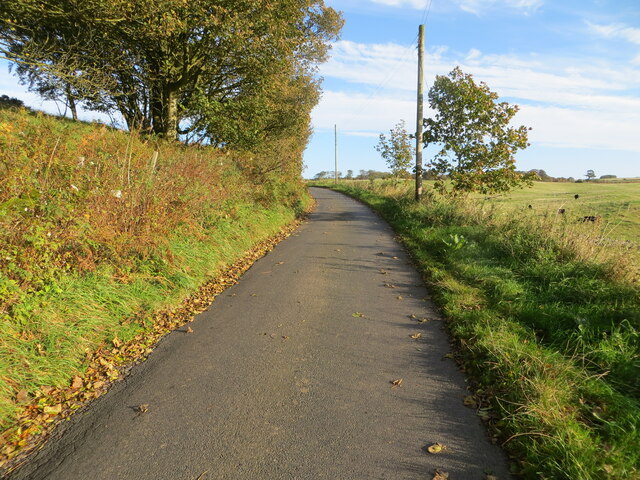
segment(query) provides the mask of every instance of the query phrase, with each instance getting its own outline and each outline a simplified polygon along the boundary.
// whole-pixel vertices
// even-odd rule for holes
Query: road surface
[[[507,459],[499,448],[491,445],[476,412],[464,406],[465,381],[452,359],[445,357],[450,348],[441,321],[420,278],[386,224],[363,205],[340,194],[322,189],[311,189],[319,204],[302,228],[260,260],[232,287],[219,296],[210,309],[191,322],[192,334],[179,330],[164,338],[149,358],[70,423],[63,436],[52,441],[11,479],[99,480],[128,479],[142,480],[275,479],[432,479],[435,468],[449,473],[451,479],[484,479],[487,472],[508,479]],[[427,454],[424,447],[436,441],[447,447],[438,455]],[[421,324],[410,316],[432,319]],[[139,412],[139,405],[148,405],[146,412]]]

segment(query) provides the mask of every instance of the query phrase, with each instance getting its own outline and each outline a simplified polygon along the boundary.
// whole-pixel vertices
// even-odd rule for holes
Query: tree
[[[390,130],[389,139],[383,134],[379,134],[379,141],[375,148],[381,155],[386,162],[391,171],[394,176],[409,176],[408,170],[411,166],[413,157],[414,149],[411,141],[411,137],[406,131],[404,120],[401,120]]]
[[[36,89],[65,96],[68,100],[79,101],[96,110],[120,111],[130,129],[145,129],[171,139],[176,138],[181,129],[186,135],[198,130],[219,138],[210,128],[220,126],[212,118],[232,114],[233,119],[253,117],[254,112],[245,110],[247,103],[259,113],[271,110],[274,94],[284,82],[302,80],[306,88],[318,62],[324,61],[331,40],[335,39],[342,25],[342,17],[321,0],[164,0],[160,2],[141,0],[84,0],[80,2],[33,0],[14,0],[0,3],[0,56],[16,62],[20,76]],[[283,103],[292,103],[288,97]]]
[[[478,192],[485,194],[503,192],[524,184],[530,184],[530,177],[515,170],[515,152],[528,146],[528,130],[525,126],[509,127],[510,122],[518,110],[518,106],[498,101],[498,96],[483,82],[476,84],[471,75],[464,73],[457,67],[446,76],[438,76],[428,94],[430,106],[435,112],[435,117],[424,120],[425,128],[423,139],[425,145],[438,144],[442,147],[427,166],[440,177],[435,186],[439,191],[452,194]],[[444,182],[445,175],[450,181]]]
[[[589,181],[595,179],[596,175],[594,171],[595,170],[588,169],[585,175],[588,182]]]

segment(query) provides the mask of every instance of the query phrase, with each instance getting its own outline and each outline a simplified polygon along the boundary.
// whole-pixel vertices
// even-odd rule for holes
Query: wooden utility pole
[[[334,124],[334,140],[335,146],[334,144],[335,150],[335,168],[334,172],[335,178],[335,182],[337,185],[338,181],[338,145],[337,128],[337,124]]]
[[[424,25],[419,25],[418,46],[418,70],[417,93],[417,110],[416,133],[416,153],[415,176],[415,200],[419,201],[422,195],[422,176],[423,172],[422,163],[423,144],[422,140],[423,132],[423,112],[424,90]]]

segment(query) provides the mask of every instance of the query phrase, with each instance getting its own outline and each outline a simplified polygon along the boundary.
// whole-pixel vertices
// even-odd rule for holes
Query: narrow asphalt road
[[[249,270],[238,284],[218,297],[212,307],[190,324],[194,333],[174,332],[164,339],[146,361],[134,368],[128,377],[71,422],[62,437],[50,442],[29,464],[10,478],[71,480],[132,479],[202,480],[215,479],[432,479],[435,468],[449,472],[451,479],[483,479],[489,471],[501,479],[509,478],[505,455],[491,443],[475,412],[464,406],[465,380],[452,360],[444,356],[450,351],[446,334],[417,272],[387,226],[366,207],[338,193],[320,189],[311,190],[319,204],[307,223]],[[443,443],[448,448],[438,456],[426,453],[423,447],[434,442]],[[149,404],[145,413],[135,411],[140,404]],[[409,316],[433,319],[421,324]],[[390,383],[403,378],[399,387]]]

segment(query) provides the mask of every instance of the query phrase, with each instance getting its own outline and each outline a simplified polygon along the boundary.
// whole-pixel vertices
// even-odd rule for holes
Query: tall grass
[[[491,422],[494,434],[514,457],[514,471],[528,478],[569,479],[638,478],[640,474],[640,292],[634,259],[623,250],[607,245],[602,230],[596,233],[557,215],[508,214],[479,200],[450,200],[430,195],[419,205],[401,185],[382,182],[362,183],[336,187],[372,205],[388,219],[414,256],[448,320],[449,329],[458,342],[460,360],[475,382],[476,394],[492,403],[493,414],[480,409],[478,413]]]

